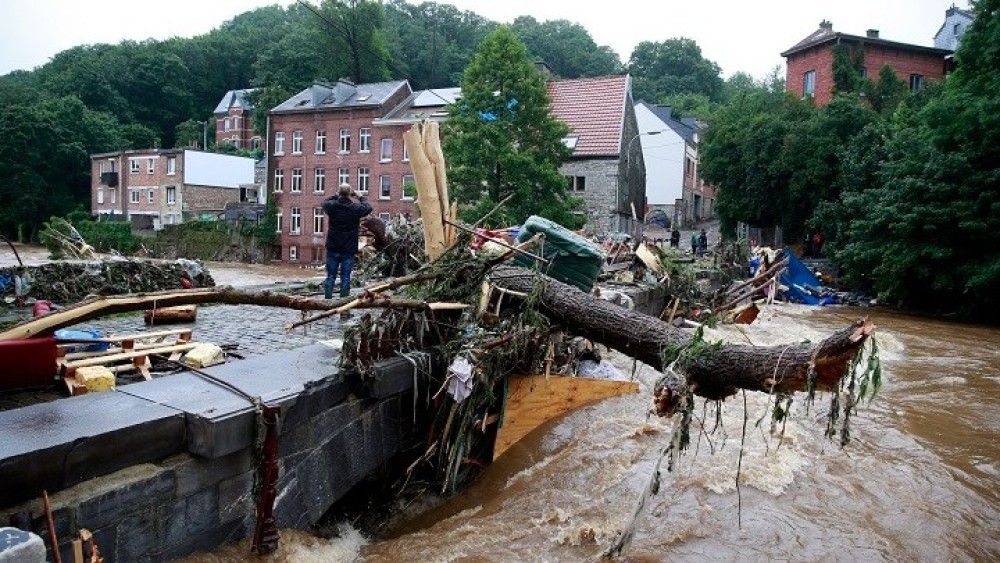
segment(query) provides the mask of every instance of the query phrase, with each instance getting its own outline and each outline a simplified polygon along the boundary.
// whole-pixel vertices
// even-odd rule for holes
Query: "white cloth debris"
[[[465,357],[459,356],[453,361],[448,370],[448,382],[447,393],[457,402],[462,402],[470,395],[473,387],[473,366]]]
[[[629,378],[609,362],[605,361],[597,362],[587,359],[578,361],[577,372],[577,376],[610,380],[627,381]]]

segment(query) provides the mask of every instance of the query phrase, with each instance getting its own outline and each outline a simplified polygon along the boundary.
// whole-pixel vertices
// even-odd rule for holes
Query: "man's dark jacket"
[[[358,249],[360,219],[366,216],[372,212],[372,208],[366,201],[354,202],[348,197],[333,196],[324,201],[323,208],[329,218],[329,225],[326,244],[327,251],[342,254],[355,254]]]

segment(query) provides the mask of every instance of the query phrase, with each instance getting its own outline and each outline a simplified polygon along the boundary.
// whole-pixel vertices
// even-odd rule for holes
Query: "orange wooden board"
[[[494,460],[530,432],[548,421],[584,406],[607,398],[639,392],[638,382],[608,380],[579,377],[534,375],[530,376],[509,376],[503,425],[498,432],[494,449]]]

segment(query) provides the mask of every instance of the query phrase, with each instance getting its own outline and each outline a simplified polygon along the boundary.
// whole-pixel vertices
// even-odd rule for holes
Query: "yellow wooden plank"
[[[505,408],[503,426],[499,429],[494,448],[494,460],[530,432],[545,423],[581,407],[607,398],[639,392],[638,382],[608,380],[579,377],[533,375],[529,376],[512,376],[508,378],[508,392]]]

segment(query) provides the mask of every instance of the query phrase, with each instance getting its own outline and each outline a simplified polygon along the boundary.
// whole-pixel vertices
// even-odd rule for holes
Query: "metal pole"
[[[207,151],[207,129],[208,121],[207,119],[203,122],[203,150]]]

